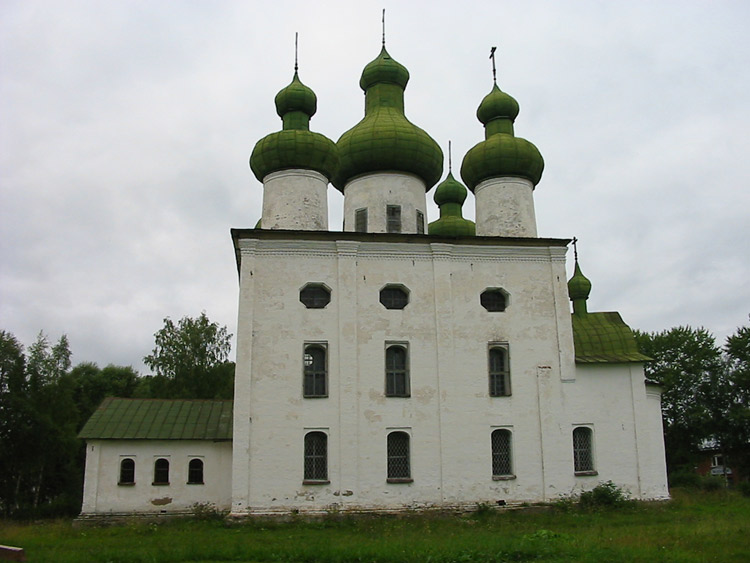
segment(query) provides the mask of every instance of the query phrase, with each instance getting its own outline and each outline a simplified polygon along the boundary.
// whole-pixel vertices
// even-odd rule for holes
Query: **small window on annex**
[[[367,208],[363,208],[355,210],[355,232],[367,232],[368,220],[368,213]]]
[[[324,432],[318,431],[313,431],[306,434],[304,440],[304,484],[315,484],[328,483],[327,466],[327,436]]]
[[[387,233],[401,233],[401,207],[397,205],[388,205],[386,212],[386,229]]]
[[[417,234],[424,234],[425,230],[425,226],[424,213],[418,209],[416,212],[416,230]]]
[[[495,429],[491,435],[492,461],[492,472],[493,478],[504,478],[513,477],[511,440],[512,436],[510,430],[504,429]]]
[[[305,344],[303,356],[303,396],[307,398],[312,398],[327,397],[327,349],[324,343]]]
[[[387,309],[404,309],[409,302],[409,291],[405,286],[391,284],[384,287],[380,290],[379,301]]]
[[[165,458],[160,458],[155,461],[154,466],[154,476],[153,485],[169,485],[169,460]]]
[[[118,485],[135,485],[135,463],[134,459],[130,458],[125,458],[121,460],[119,478]]]
[[[490,344],[489,351],[489,393],[491,397],[510,396],[511,392],[508,346],[504,344]]]
[[[576,427],[573,431],[574,470],[577,475],[582,475],[595,474],[593,451],[593,432],[590,427]]]
[[[388,434],[387,441],[387,482],[394,483],[411,482],[410,461],[410,436],[406,432],[400,431],[396,431]]]
[[[507,292],[500,288],[486,288],[480,295],[480,305],[489,312],[502,312],[506,309],[508,301],[508,296]]]
[[[327,286],[321,283],[307,283],[300,291],[300,301],[309,309],[321,309],[326,307],[331,301],[331,291]]]
[[[386,346],[385,357],[385,371],[386,385],[385,394],[389,397],[409,397],[410,393],[408,355],[408,347],[404,344],[391,344]]]
[[[204,464],[202,460],[197,458],[189,460],[188,469],[188,484],[204,484]]]

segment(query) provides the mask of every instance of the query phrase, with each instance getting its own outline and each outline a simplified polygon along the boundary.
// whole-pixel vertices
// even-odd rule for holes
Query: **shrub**
[[[629,492],[616,485],[611,481],[607,481],[598,485],[590,491],[583,492],[579,498],[579,505],[583,508],[612,508],[622,506],[631,503]]]
[[[193,517],[194,519],[204,521],[223,521],[227,513],[217,508],[213,503],[207,502],[202,503],[195,503],[191,506]]]
[[[693,489],[697,489],[701,488],[701,477],[693,470],[684,468],[669,474],[669,487],[680,487]]]
[[[723,477],[713,476],[706,476],[701,479],[701,488],[706,491],[717,491],[722,489],[726,487],[726,483]]]
[[[745,481],[738,484],[737,489],[744,497],[750,497],[750,482]]]

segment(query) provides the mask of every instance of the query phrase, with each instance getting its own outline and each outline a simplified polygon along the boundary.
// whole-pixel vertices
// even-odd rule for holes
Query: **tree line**
[[[231,334],[202,314],[196,318],[184,317],[176,323],[167,317],[162,328],[154,334],[155,346],[143,361],[154,373],[140,376],[131,366],[109,365],[100,369],[95,363],[84,362],[72,367],[69,342],[65,334],[54,344],[42,332],[27,350],[10,332],[0,330],[0,515],[6,517],[33,517],[78,514],[81,505],[85,449],[77,434],[104,397],[224,399],[233,398],[234,363],[228,361]],[[703,328],[679,327],[652,333],[634,331],[640,350],[654,360],[645,364],[646,377],[662,386],[662,409],[668,472],[693,471],[707,443],[747,470],[750,456],[750,326],[744,326],[728,337],[723,347],[718,346],[713,336]]]
[[[20,518],[78,514],[81,506],[85,452],[83,441],[77,438],[79,431],[105,397],[176,399],[180,398],[231,399],[233,394],[234,363],[228,361],[231,335],[226,328],[211,322],[204,313],[195,318],[185,317],[176,323],[166,317],[163,328],[156,332],[154,350],[143,359],[154,374],[141,376],[130,366],[108,365],[102,369],[96,363],[82,362],[72,367],[70,346],[66,334],[53,344],[42,331],[27,350],[12,333],[0,330],[0,516]]]

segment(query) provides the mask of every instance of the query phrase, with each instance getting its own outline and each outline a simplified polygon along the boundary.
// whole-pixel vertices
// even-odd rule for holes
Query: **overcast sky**
[[[589,311],[617,310],[631,327],[653,332],[679,325],[704,326],[722,343],[750,314],[750,39],[750,3],[742,1],[494,1],[489,2],[249,1],[2,0],[0,10],[0,328],[12,332],[28,347],[41,329],[53,340],[67,333],[75,362],[132,365],[140,371],[164,317],[206,314],[236,334],[238,280],[229,229],[253,227],[261,215],[262,185],[252,176],[247,160],[257,139],[281,128],[272,99],[293,78],[294,32],[299,32],[300,78],[318,95],[318,111],[310,127],[334,140],[363,117],[364,99],[358,83],[362,68],[379,54],[382,8],[387,8],[387,50],[412,73],[405,97],[407,118],[428,132],[446,151],[451,139],[456,173],[465,152],[484,137],[474,111],[492,84],[489,48],[498,45],[498,85],[520,102],[515,134],[537,144],[547,164],[534,196],[540,237],[578,237],[581,267],[593,284]],[[330,229],[341,229],[342,196],[330,188]],[[465,205],[465,216],[475,216],[471,194]],[[429,221],[438,217],[430,191]]]

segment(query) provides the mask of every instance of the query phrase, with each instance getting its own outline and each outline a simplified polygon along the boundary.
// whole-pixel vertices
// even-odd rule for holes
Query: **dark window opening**
[[[401,207],[396,205],[387,205],[387,215],[386,213],[387,222],[386,229],[388,233],[401,233]]]
[[[327,397],[327,364],[326,349],[323,345],[307,345],[304,350],[303,361],[303,395],[308,398],[313,397]]]
[[[500,289],[486,289],[480,296],[480,303],[488,312],[501,312],[505,311],[507,304],[507,300],[505,292]]]
[[[410,463],[410,437],[406,432],[390,432],[387,438],[387,480],[390,482],[407,482],[411,481]]]
[[[594,471],[592,435],[592,430],[587,427],[578,427],[573,430],[574,469],[576,473],[585,473]]]
[[[131,485],[135,483],[135,461],[130,458],[126,458],[121,461],[120,465],[120,469],[119,480],[118,484],[123,485]]]
[[[169,485],[169,461],[164,458],[160,458],[155,461],[154,468],[154,478],[153,485]]]
[[[492,347],[489,351],[489,395],[495,397],[511,395],[510,380],[510,374],[507,349],[500,347]]]
[[[400,286],[387,286],[380,290],[380,302],[386,309],[404,309],[409,302],[409,292]]]
[[[307,433],[304,440],[304,481],[328,482],[327,469],[327,435],[323,432],[316,431]]]
[[[493,430],[491,435],[492,451],[492,472],[493,476],[508,476],[512,475],[511,431],[503,429]]]
[[[331,302],[331,294],[327,287],[321,284],[308,284],[300,290],[300,300],[308,309],[317,309],[324,308]]]
[[[367,208],[363,208],[355,211],[355,232],[367,232],[368,214]]]
[[[409,386],[408,353],[405,347],[398,345],[391,345],[386,350],[386,396],[395,397],[408,397],[410,393]]]
[[[423,212],[417,209],[416,214],[416,230],[417,234],[424,234],[425,230],[425,221]]]
[[[197,458],[190,460],[188,468],[188,484],[204,484],[204,464],[202,460]]]

